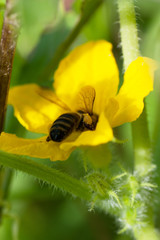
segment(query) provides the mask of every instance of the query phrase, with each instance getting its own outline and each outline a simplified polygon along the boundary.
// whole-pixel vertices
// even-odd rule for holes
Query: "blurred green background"
[[[74,198],[23,173],[18,172],[14,172],[10,191],[6,205],[6,211],[2,226],[0,228],[0,239],[3,240],[72,240],[109,240],[132,239],[126,235],[118,235],[118,224],[114,218],[96,210],[91,212],[88,211],[88,207],[86,203]],[[15,56],[11,82],[11,86],[27,83],[35,82],[40,85],[51,86],[53,81],[52,77],[48,74],[47,70],[51,61],[57,49],[62,43],[71,33],[79,20],[81,15],[81,0],[72,1],[48,0],[19,0],[16,9],[19,13],[19,17],[21,20],[21,26]],[[117,7],[116,1],[106,0],[100,6],[83,26],[76,38],[69,47],[67,52],[74,47],[89,40],[105,39],[113,44],[113,50],[120,70],[121,82],[123,73],[123,60],[120,45],[120,38]],[[160,1],[153,0],[135,1],[137,17],[137,24],[139,31],[141,54],[155,59],[160,60]],[[156,74],[155,91],[150,94],[147,98],[147,108],[150,133],[154,150],[153,154],[153,158],[158,167],[156,180],[159,185],[160,181],[158,174],[160,170],[159,156],[160,148],[160,128],[159,124],[160,114],[160,93],[159,80],[160,74]],[[39,160],[52,167],[60,169],[78,178],[84,175],[84,169],[82,161],[79,157],[78,152],[74,152],[67,161],[52,163],[48,160]],[[27,138],[32,138],[37,137],[37,135],[26,131],[13,116],[13,109],[9,105],[7,112],[5,130]],[[122,160],[129,165],[132,157],[132,143],[129,141],[119,147]],[[126,124],[119,129],[115,129],[115,133],[119,138],[131,140],[130,124]],[[160,214],[159,193],[157,193],[157,204],[155,205],[156,219],[156,227],[160,229]],[[113,154],[112,161],[118,157]]]

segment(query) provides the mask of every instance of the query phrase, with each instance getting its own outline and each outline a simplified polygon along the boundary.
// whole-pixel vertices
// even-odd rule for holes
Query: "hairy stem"
[[[118,0],[118,5],[120,20],[120,27],[121,41],[123,54],[124,60],[124,64],[125,70],[126,70],[129,64],[139,56],[139,47],[137,30],[136,23],[135,15],[135,11],[134,7],[133,0]]]
[[[61,189],[63,191],[68,192],[72,194],[85,200],[91,200],[92,195],[87,184],[80,180],[78,180],[70,176],[55,169],[45,166],[47,165],[40,164],[34,161],[24,157],[13,155],[0,151],[0,162],[3,166],[19,170],[31,175],[41,180]]]
[[[133,0],[118,0],[118,5],[120,20],[120,28],[122,47],[123,56],[124,60],[124,64],[125,70],[127,69],[128,65],[138,57],[140,53],[139,52],[138,36],[137,31],[135,13],[134,5]],[[137,121],[132,123],[132,130],[133,142],[135,154],[134,156],[135,160],[134,164],[135,168],[140,174],[144,174],[147,173],[149,165],[151,165],[151,154],[150,143],[148,127],[146,111],[146,107],[144,107],[144,110],[140,117]]]
[[[4,120],[5,116],[7,99],[8,92],[10,81],[12,69],[12,67],[14,55],[16,45],[17,35],[17,22],[15,17],[14,15],[14,20],[9,14],[9,12],[11,8],[11,4],[9,0],[7,0],[6,5],[6,9],[4,17],[3,25],[2,29],[0,45],[0,132],[2,132],[4,124]]]
[[[14,54],[16,46],[17,34],[17,30],[18,26],[16,16],[9,13],[13,6],[12,0],[6,0],[6,4],[5,13],[3,11],[3,20],[1,17],[1,25],[0,29],[1,33],[0,34],[1,38],[0,43],[0,134],[3,130],[7,103],[7,97],[10,83]],[[0,201],[3,202],[5,198],[6,199],[8,192],[12,174],[11,170],[0,168]],[[2,206],[0,206],[0,221],[1,223],[2,210],[3,210]],[[0,13],[2,17],[2,12],[0,12]]]
[[[124,66],[126,71],[129,64],[136,59],[139,55],[139,51],[138,36],[137,32],[135,12],[134,5],[134,0],[118,0],[118,7],[120,18],[120,30],[121,34],[122,48],[124,60]],[[135,172],[137,172],[139,176],[150,176],[152,171],[154,167],[152,163],[151,151],[151,147],[149,135],[148,125],[146,111],[146,105],[143,112],[137,121],[132,124],[132,131],[134,150],[134,166]],[[149,239],[148,235],[155,240],[159,239],[154,229],[153,216],[153,209],[149,206],[149,202],[145,201],[146,213],[146,226],[141,229],[141,230],[137,228],[133,228],[133,232],[136,239]]]

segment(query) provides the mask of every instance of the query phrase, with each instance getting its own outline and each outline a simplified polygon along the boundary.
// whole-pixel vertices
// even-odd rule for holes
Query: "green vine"
[[[125,209],[122,211],[120,219],[125,216],[124,220],[131,219],[135,215],[135,221],[129,221],[130,228],[137,239],[159,239],[158,233],[155,231],[153,222],[152,218],[153,212],[152,207],[148,200],[152,195],[148,186],[152,186],[156,187],[152,182],[152,177],[155,167],[152,163],[151,147],[150,142],[146,112],[146,105],[144,110],[139,119],[132,124],[132,131],[134,151],[134,174],[130,178],[130,186],[132,190],[132,196],[130,200],[130,206],[126,207],[126,210],[130,209],[132,216],[124,215]],[[134,0],[117,0],[120,19],[120,31],[121,35],[122,49],[124,61],[124,66],[126,71],[129,64],[136,59],[139,55],[139,49],[138,38],[134,5]],[[140,191],[142,186],[145,187],[146,185],[146,193]],[[126,226],[120,231],[122,232],[126,231]],[[136,200],[138,195],[139,195],[140,202]],[[144,181],[148,179],[147,183]],[[145,216],[141,218],[142,214]],[[139,222],[137,217],[141,220]]]
[[[47,165],[40,164],[30,159],[21,156],[13,155],[0,151],[0,162],[3,166],[11,168],[22,171],[39,179],[43,181],[53,185],[57,187],[63,191],[70,193],[75,196],[79,197],[85,200],[91,200],[91,193],[87,185],[87,184],[80,180],[78,180],[70,176],[55,169],[45,166]]]

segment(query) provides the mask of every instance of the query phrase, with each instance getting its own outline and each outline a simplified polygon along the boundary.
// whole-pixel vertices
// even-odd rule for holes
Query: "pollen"
[[[87,113],[85,114],[84,115],[84,121],[87,125],[91,125],[92,124],[92,120],[91,116]]]

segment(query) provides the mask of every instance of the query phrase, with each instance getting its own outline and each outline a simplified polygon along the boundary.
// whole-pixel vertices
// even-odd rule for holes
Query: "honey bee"
[[[93,107],[96,93],[94,88],[90,86],[86,86],[82,88],[77,96],[76,102],[77,108],[78,109],[74,112],[68,110],[67,112],[59,116],[53,123],[49,131],[49,135],[46,140],[48,143],[48,141],[61,142],[67,138],[72,132],[77,131],[83,132],[84,131],[91,130],[91,131],[95,130],[98,120],[98,115],[94,113],[93,112]],[[52,100],[47,98],[47,99],[51,101]]]

